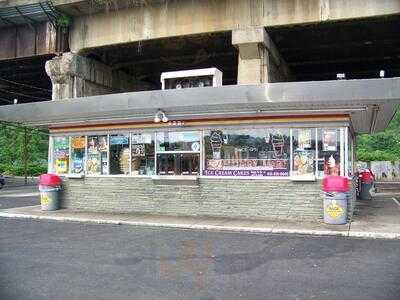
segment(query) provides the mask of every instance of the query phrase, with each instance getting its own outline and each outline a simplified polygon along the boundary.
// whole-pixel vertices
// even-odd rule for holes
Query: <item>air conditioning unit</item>
[[[166,72],[161,73],[161,82],[163,90],[168,89],[177,89],[197,87],[204,87],[211,86],[215,87],[218,86],[222,86],[222,72],[216,68],[208,68],[204,69],[200,69],[180,71]]]

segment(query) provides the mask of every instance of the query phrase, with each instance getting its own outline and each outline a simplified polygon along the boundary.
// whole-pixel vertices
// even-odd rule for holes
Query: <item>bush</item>
[[[24,176],[25,174],[24,165],[20,164],[16,164],[10,165],[1,164],[0,167],[0,173],[3,173],[7,175],[18,176]],[[37,176],[47,172],[47,165],[39,164],[28,164],[27,167],[27,175],[30,176]]]

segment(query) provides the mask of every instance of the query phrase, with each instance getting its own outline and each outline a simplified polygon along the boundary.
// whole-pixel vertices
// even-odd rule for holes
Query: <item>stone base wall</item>
[[[198,185],[164,185],[154,183],[152,179],[146,178],[112,177],[90,177],[82,179],[63,179],[62,207],[80,210],[110,212],[161,214],[170,215],[205,216],[262,219],[278,219],[315,220],[323,219],[323,201],[321,195],[320,182],[295,182],[287,180],[256,180],[224,179],[199,179]],[[349,200],[349,208],[352,212],[353,203]]]

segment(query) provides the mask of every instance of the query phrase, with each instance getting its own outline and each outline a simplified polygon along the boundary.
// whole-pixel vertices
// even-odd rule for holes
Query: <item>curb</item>
[[[400,239],[400,233],[389,233],[350,231],[319,230],[297,229],[274,228],[268,227],[263,228],[259,227],[241,227],[233,226],[211,225],[190,224],[172,223],[163,223],[147,222],[133,221],[113,220],[86,218],[54,216],[41,216],[24,214],[0,212],[0,217],[9,218],[31,219],[46,220],[70,222],[76,222],[100,224],[123,225],[140,226],[147,227],[178,228],[182,229],[203,230],[235,232],[260,233],[308,235],[321,236],[334,236],[349,237],[373,239]]]

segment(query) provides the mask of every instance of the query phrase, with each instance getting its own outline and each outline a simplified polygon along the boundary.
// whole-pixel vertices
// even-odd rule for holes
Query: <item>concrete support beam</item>
[[[232,44],[239,50],[238,73],[238,84],[256,84],[272,82],[289,81],[291,77],[289,69],[286,63],[280,55],[275,45],[263,27],[253,28],[232,30]]]
[[[240,28],[257,27],[268,27],[350,19],[382,16],[400,13],[400,0],[394,0],[241,0],[206,0],[198,1],[176,0],[172,1],[149,1],[149,5],[128,7],[117,10],[109,10],[97,13],[92,11],[83,14],[84,7],[75,10],[78,14],[74,18],[70,33],[70,43],[71,51],[78,52],[85,49],[102,46],[175,36],[190,35],[211,32],[229,31]],[[55,0],[54,5],[62,5],[63,9],[72,8],[79,4],[83,0]]]
[[[51,79],[53,87],[52,90],[52,99],[55,100],[107,94],[118,92],[124,92],[133,91],[137,85],[131,77],[120,71],[113,71],[111,67],[88,58],[70,52],[54,58],[46,62],[46,72]]]

